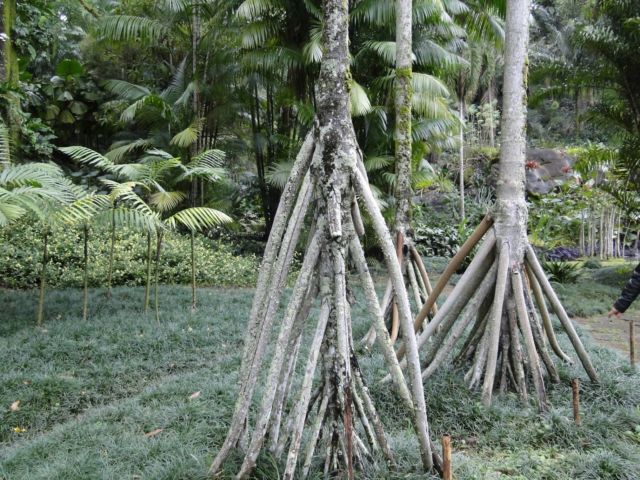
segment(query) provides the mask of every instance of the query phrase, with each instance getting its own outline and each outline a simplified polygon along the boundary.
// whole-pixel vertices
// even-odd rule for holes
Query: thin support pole
[[[580,386],[578,378],[573,378],[571,382],[572,390],[572,399],[573,413],[574,421],[577,426],[580,426],[581,422],[580,407]]]
[[[449,434],[444,434],[442,437],[443,466],[442,480],[452,480],[452,465],[451,438]]]

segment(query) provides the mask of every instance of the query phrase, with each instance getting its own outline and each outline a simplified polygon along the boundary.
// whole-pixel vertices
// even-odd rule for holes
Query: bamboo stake
[[[542,377],[539,359],[531,326],[531,322],[528,316],[525,302],[524,289],[520,272],[514,269],[511,274],[512,284],[512,289],[516,305],[517,316],[519,325],[525,341],[525,345],[527,353],[531,376],[533,377],[534,385],[537,393],[539,410],[543,412],[548,410],[544,382]]]
[[[577,426],[580,426],[581,422],[580,410],[580,406],[579,379],[574,377],[571,382],[572,388],[572,399],[573,413],[574,421]]]
[[[427,295],[426,299],[433,294],[433,288],[431,284],[429,276],[421,256],[413,244],[409,245],[410,251],[417,266],[418,270],[420,274],[419,278],[424,285],[423,287],[425,290]],[[434,302],[431,311],[433,315],[436,315],[438,311],[438,307],[436,302]]]
[[[442,480],[452,480],[452,469],[451,446],[451,439],[449,434],[444,434],[442,437],[443,464],[443,469]]]
[[[631,318],[629,321],[629,354],[630,364],[632,368],[635,368],[635,347],[634,326],[634,322]]]

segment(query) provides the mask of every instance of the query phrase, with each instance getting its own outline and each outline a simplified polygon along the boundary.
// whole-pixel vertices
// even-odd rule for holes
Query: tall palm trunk
[[[37,314],[37,326],[40,327],[42,326],[44,317],[44,308],[46,284],[46,278],[48,259],[49,261],[48,252],[48,245],[49,231],[47,226],[43,233],[43,252],[40,282],[39,300]]]
[[[16,0],[4,0],[2,7],[2,32],[5,36],[3,41],[4,47],[3,64],[4,74],[2,80],[7,82],[12,86],[17,86],[19,78],[18,59],[13,40],[13,31],[17,15],[16,8],[17,4]]]
[[[2,41],[3,46],[2,70],[0,73],[0,81],[7,83],[10,88],[17,88],[19,84],[19,72],[18,57],[14,43],[14,28],[17,17],[17,4],[16,0],[2,0],[2,29],[0,32],[4,37]],[[10,136],[14,146],[18,146],[20,140],[19,127],[19,116],[9,113],[7,120],[10,132]],[[8,96],[8,102],[13,108],[9,110],[20,111],[21,109],[20,101],[14,96]]]
[[[464,97],[462,94],[459,103],[459,120],[460,124],[459,139],[459,182],[460,204],[460,215],[463,222],[465,221],[465,199],[464,172],[465,168],[464,157],[464,132],[465,114]]]
[[[115,207],[112,211],[111,228],[110,251],[109,256],[108,279],[108,283],[107,298],[111,299],[112,295],[112,280],[113,266],[116,230],[115,227]]]
[[[157,244],[156,248],[155,269],[154,290],[155,310],[156,320],[159,324],[160,319],[159,312],[159,294],[158,290],[159,280],[159,270],[161,254],[161,250],[163,233],[160,229],[157,232]]]
[[[88,249],[89,233],[89,227],[86,223],[83,227],[83,259],[84,263],[83,282],[83,319],[85,322],[88,318],[88,275],[89,253]]]
[[[493,81],[488,90],[489,110],[489,135],[490,147],[493,148],[495,147],[495,128],[494,123],[493,96]]]
[[[403,0],[396,0],[396,75],[394,93],[395,112],[396,118],[395,133],[396,180],[395,191],[396,208],[395,221],[395,228],[398,238],[405,237],[409,224],[411,188],[410,176],[411,172],[412,141],[411,134],[412,108],[412,22],[411,1]]]

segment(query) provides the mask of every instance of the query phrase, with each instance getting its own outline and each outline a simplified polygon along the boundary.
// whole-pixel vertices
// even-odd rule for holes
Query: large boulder
[[[545,194],[551,192],[556,186],[565,182],[573,176],[573,169],[574,159],[565,152],[561,150],[551,149],[528,149],[526,159],[526,187],[528,192],[534,194]]]

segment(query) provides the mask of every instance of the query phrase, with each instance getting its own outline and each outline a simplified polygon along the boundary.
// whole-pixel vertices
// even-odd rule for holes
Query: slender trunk
[[[151,285],[151,281],[152,249],[152,243],[151,232],[147,232],[147,242],[146,265],[146,280],[145,285],[144,308],[145,315],[148,311],[150,296]]]
[[[43,235],[43,252],[40,282],[39,301],[38,305],[37,318],[37,326],[41,327],[43,323],[44,315],[45,289],[46,291],[46,278],[48,259],[48,245],[49,231],[46,226]]]
[[[493,100],[492,96],[493,92],[493,83],[489,87],[488,92],[489,98],[488,96],[489,104],[489,133],[490,147],[493,148],[495,147],[495,132],[494,119]]]
[[[465,111],[464,100],[462,97],[459,102],[459,120],[460,124],[459,137],[459,182],[460,204],[460,214],[462,222],[465,222],[465,198],[464,173],[465,169],[464,162],[464,135]]]
[[[395,228],[397,236],[405,238],[409,224],[411,189],[411,168],[412,146],[411,130],[412,114],[412,23],[411,0],[396,0],[396,72],[394,97],[396,121],[394,136],[395,141],[396,175],[395,197],[396,203]]]
[[[585,256],[585,249],[586,251],[585,244],[585,215],[584,211],[585,210],[581,211],[581,216],[580,231],[579,246],[580,256]]]
[[[191,306],[192,310],[195,310],[197,306],[196,289],[196,265],[195,254],[194,241],[195,233],[191,230],[190,238],[191,260],[191,274],[192,298],[192,304]]]
[[[18,58],[13,41],[14,37],[13,31],[17,15],[16,8],[17,4],[16,0],[3,0],[2,22],[3,32],[5,36],[3,40],[4,45],[3,60],[4,75],[2,80],[7,82],[10,87],[17,87],[19,79]]]
[[[83,227],[83,249],[84,265],[83,298],[83,319],[85,322],[88,318],[88,275],[89,253],[88,249],[89,235],[89,227],[87,223]]]
[[[111,226],[111,234],[110,245],[109,260],[108,275],[107,298],[111,299],[112,295],[112,277],[113,269],[114,251],[116,238],[115,217],[115,207],[112,211]]]
[[[157,243],[156,247],[155,268],[154,291],[155,310],[156,320],[159,324],[160,319],[159,312],[159,294],[158,290],[159,280],[159,272],[161,252],[162,241],[163,233],[159,230],[157,233]]]
[[[2,30],[3,38],[1,42],[4,46],[3,50],[2,69],[0,81],[6,82],[9,89],[17,89],[19,85],[19,70],[18,57],[14,43],[14,28],[17,17],[17,4],[16,0],[3,0],[2,5]],[[13,110],[19,112],[21,108],[20,102],[16,96],[10,95],[6,97],[11,107],[6,120],[8,124],[11,139],[14,147],[18,146],[20,139],[20,133],[19,128],[20,116],[10,111]]]
[[[604,246],[605,240],[604,229],[605,221],[604,223],[605,213],[605,209],[603,208],[600,215],[599,236],[600,243],[599,248],[599,256],[602,261],[605,257],[605,244]]]

